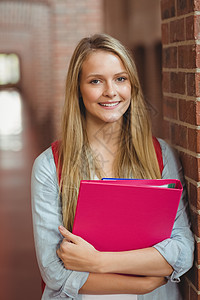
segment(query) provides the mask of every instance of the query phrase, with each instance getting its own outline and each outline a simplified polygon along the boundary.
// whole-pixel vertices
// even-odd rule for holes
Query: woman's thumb
[[[70,233],[66,228],[61,225],[58,227],[58,228],[60,232],[64,237],[69,238],[70,234]]]
[[[74,243],[78,242],[77,241],[77,236],[73,234],[64,227],[63,227],[61,224],[58,228],[60,232],[63,236],[65,238],[69,241],[73,242]]]

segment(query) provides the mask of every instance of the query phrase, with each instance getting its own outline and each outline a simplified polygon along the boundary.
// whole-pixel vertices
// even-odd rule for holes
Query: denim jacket
[[[89,274],[86,272],[78,272],[65,269],[63,264],[56,254],[56,250],[62,239],[62,237],[58,230],[58,226],[62,224],[62,219],[61,202],[59,198],[59,190],[55,165],[51,148],[47,148],[34,162],[32,173],[32,182],[31,186],[32,196],[32,209],[34,234],[36,253],[39,267],[42,277],[46,284],[42,299],[72,299],[81,300],[82,296],[77,293],[86,281]],[[165,141],[159,139],[162,150],[164,168],[162,174],[162,179],[177,179],[181,180],[183,187],[183,192],[174,224],[171,237],[155,245],[154,246],[174,269],[168,280],[167,284],[147,294],[137,296],[138,300],[166,300],[170,299],[177,300],[183,299],[180,294],[178,285],[181,276],[191,268],[193,263],[194,240],[190,227],[187,212],[186,190],[181,165],[175,153]]]

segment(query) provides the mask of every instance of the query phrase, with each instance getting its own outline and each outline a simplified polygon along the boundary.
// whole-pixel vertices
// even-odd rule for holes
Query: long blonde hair
[[[62,197],[62,209],[64,225],[70,230],[72,230],[79,188],[80,180],[87,179],[93,179],[94,173],[100,178],[101,172],[89,144],[86,131],[85,118],[85,109],[81,97],[79,87],[79,83],[82,65],[86,58],[94,51],[102,50],[116,54],[122,61],[127,71],[132,86],[131,104],[123,117],[123,121],[119,149],[114,161],[113,168],[115,177],[122,178],[148,178],[150,179],[161,178],[160,171],[153,143],[150,122],[147,108],[144,101],[139,81],[135,64],[129,52],[119,41],[108,35],[104,34],[96,34],[90,37],[83,38],[76,47],[71,59],[66,80],[66,92],[62,123],[62,132],[59,155],[59,164],[62,168],[60,186]]]

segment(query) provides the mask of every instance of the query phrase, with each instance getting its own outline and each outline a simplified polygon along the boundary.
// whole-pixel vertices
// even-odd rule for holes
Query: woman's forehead
[[[103,50],[96,50],[89,54],[85,60],[83,62],[82,67],[82,71],[88,71],[92,72],[97,71],[103,71],[109,68],[115,68],[113,69],[120,71],[118,72],[126,71],[124,64],[121,59],[118,55],[112,52]]]

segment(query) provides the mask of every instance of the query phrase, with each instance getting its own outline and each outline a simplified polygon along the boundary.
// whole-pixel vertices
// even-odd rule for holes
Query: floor
[[[35,254],[32,227],[30,193],[30,184],[31,170],[34,159],[40,152],[39,144],[37,141],[37,134],[30,122],[30,117],[22,100],[20,95],[15,91],[0,91],[0,239],[1,243],[0,252],[0,299],[5,300],[36,300],[41,298],[41,284],[39,271],[37,265]]]

